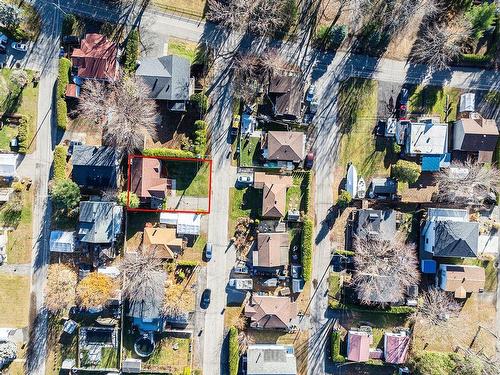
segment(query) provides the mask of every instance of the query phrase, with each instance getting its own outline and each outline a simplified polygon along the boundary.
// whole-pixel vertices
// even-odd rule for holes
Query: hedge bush
[[[233,326],[229,330],[229,361],[228,359],[229,367],[229,375],[237,375],[238,373],[239,361],[240,357],[239,353],[238,332],[237,328]]]
[[[81,198],[80,189],[76,183],[69,179],[64,179],[56,181],[51,190],[51,195],[53,203],[56,208],[65,210],[67,212],[78,206]]]
[[[127,191],[124,191],[118,194],[118,203],[123,206],[127,206],[127,198],[128,200],[128,207],[131,208],[135,208],[139,207],[140,202],[139,198],[136,194],[131,192],[130,191],[129,195]]]
[[[458,58],[458,63],[462,65],[479,66],[484,67],[482,66],[487,66],[491,64],[492,60],[491,56],[487,55],[469,54],[463,54]]]
[[[65,179],[66,177],[66,163],[67,149],[65,146],[61,145],[57,145],[54,150],[54,173],[53,177],[55,181]]]
[[[336,254],[348,256],[354,256],[355,254],[355,252],[353,251],[338,249],[335,252]]]
[[[194,124],[196,128],[193,141],[194,147],[194,154],[204,157],[207,151],[207,123],[202,120],[197,120]]]
[[[204,116],[208,109],[208,97],[202,92],[201,92],[193,94],[190,98],[191,102],[196,106],[201,116]]]
[[[357,312],[367,312],[375,314],[379,313],[386,314],[397,314],[406,315],[413,314],[417,308],[409,306],[393,306],[385,308],[380,308],[375,306],[373,307],[365,305],[358,305],[338,302],[335,309],[346,309]]]
[[[67,126],[67,106],[66,101],[62,98],[58,98],[57,101],[57,105],[56,109],[57,115],[57,126],[62,129],[65,130]]]
[[[183,375],[191,375],[191,368],[189,367],[185,367],[183,371]]]
[[[125,47],[122,59],[124,69],[126,73],[131,73],[136,69],[137,61],[139,57],[139,32],[137,29],[133,29],[130,33]]]
[[[312,202],[311,196],[312,192],[311,191],[311,172],[307,171],[304,177],[303,183],[305,192],[304,193],[304,199],[305,213],[307,214],[312,211],[311,210],[311,200]]]
[[[172,157],[185,158],[192,158],[196,156],[192,153],[192,152],[184,150],[177,149],[161,148],[150,148],[142,150],[143,155],[148,156]]]
[[[196,261],[185,260],[181,260],[177,262],[177,265],[181,267],[194,267],[198,266],[199,263]]]
[[[399,145],[395,140],[392,144],[392,152],[395,154],[400,154],[402,150],[401,145]]]
[[[313,223],[310,217],[305,218],[303,223],[302,240],[302,255],[303,277],[306,282],[311,280],[312,272],[312,262],[313,240]]]
[[[341,341],[341,336],[340,331],[334,329],[331,334],[330,351],[331,358],[333,362],[344,362],[345,360],[344,355],[343,357],[340,353]]]
[[[395,165],[393,165],[391,170],[392,172],[392,176],[398,180],[403,182],[414,183],[417,181],[420,176],[421,172],[421,166],[414,162],[409,161],[405,160],[398,160]]]
[[[25,154],[28,150],[29,144],[28,133],[28,122],[27,118],[23,117],[20,121],[18,128],[18,137],[17,135],[18,143],[18,152],[22,154]]]
[[[350,193],[345,190],[341,190],[341,192],[337,200],[337,206],[342,210],[346,208],[352,200],[352,197]]]
[[[57,96],[63,98],[65,97],[66,87],[69,82],[70,76],[71,65],[71,61],[68,59],[63,57],[59,61],[58,83],[57,84]]]

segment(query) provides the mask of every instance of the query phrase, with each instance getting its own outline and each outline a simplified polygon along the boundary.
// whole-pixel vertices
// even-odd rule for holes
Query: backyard
[[[113,347],[101,347],[101,358],[98,364],[94,364],[90,362],[89,358],[89,354],[87,350],[82,350],[80,358],[80,366],[86,368],[100,368],[105,369],[118,368],[118,350]]]
[[[293,185],[287,189],[286,198],[286,210],[298,210],[303,212],[307,212],[307,196],[310,187],[308,186],[309,178],[307,178],[307,173],[308,172],[304,173],[297,172],[293,174]]]
[[[23,328],[28,326],[29,310],[30,298],[29,300],[30,281],[28,276],[13,275],[0,273],[0,322],[3,327]]]

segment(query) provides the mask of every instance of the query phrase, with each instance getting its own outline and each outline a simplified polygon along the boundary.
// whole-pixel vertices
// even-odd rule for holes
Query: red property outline
[[[211,210],[211,203],[212,181],[212,166],[213,162],[211,159],[199,158],[183,158],[177,157],[155,156],[138,155],[128,154],[128,170],[127,193],[127,200],[126,205],[127,211],[138,212],[165,212],[180,213],[203,214],[210,214]],[[162,160],[166,160],[194,162],[200,162],[209,164],[209,183],[208,200],[209,198],[208,207],[208,211],[200,210],[182,210],[168,209],[164,210],[140,208],[129,208],[129,201],[131,185],[131,163],[134,158],[144,158]]]

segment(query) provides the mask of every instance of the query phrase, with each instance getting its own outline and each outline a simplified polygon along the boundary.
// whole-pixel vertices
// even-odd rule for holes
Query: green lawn
[[[200,17],[204,17],[207,0],[181,0],[183,1],[175,0],[153,0],[153,4],[157,7],[169,11],[178,12],[182,14],[187,16]]]
[[[208,197],[209,189],[209,177],[210,171],[209,164],[205,162],[200,162],[200,163],[189,161],[174,161],[168,160],[165,161],[168,177],[176,180],[176,189],[177,195],[182,195],[196,197]]]
[[[109,369],[114,368],[118,368],[118,350],[115,348],[108,347],[101,348],[101,360],[98,365],[94,365],[88,362],[88,351],[82,350],[83,357],[80,362],[80,366],[84,367],[95,368]]]
[[[446,109],[447,108],[449,112],[447,120],[448,122],[456,120],[457,108],[459,101],[461,90],[457,88],[432,86],[426,86],[418,85],[411,95],[409,101],[409,112],[420,113],[424,115],[440,115],[441,121],[445,121]],[[448,101],[448,108],[446,105]]]
[[[329,307],[333,309],[334,309],[338,308],[340,300],[341,285],[340,284],[340,277],[339,273],[335,272],[330,272],[330,274],[328,280],[328,293]]]
[[[229,193],[229,204],[230,208],[229,217],[229,229],[231,234],[234,229],[236,222],[239,217],[250,217],[251,219],[255,219],[259,218],[261,214],[262,196],[262,190],[255,189],[251,187],[243,189],[230,188]]]
[[[205,233],[200,233],[192,247],[193,251],[200,252],[200,253],[203,252],[207,242],[207,234]]]
[[[390,171],[390,162],[394,162],[394,157],[390,151],[386,151],[388,146],[381,140],[377,140],[373,132],[376,125],[377,117],[377,82],[372,80],[358,79],[352,78],[342,83],[339,95],[340,100],[339,107],[342,137],[340,147],[339,166],[345,169],[350,161],[357,168],[358,174],[366,179],[375,175],[389,175]]]
[[[31,80],[35,72],[27,70],[28,76],[28,84],[24,89],[20,89],[11,82],[10,77],[13,70],[3,68],[0,72],[0,115],[5,112],[8,113],[18,113],[27,117],[28,121],[28,131],[29,147],[28,152],[33,152],[35,147],[35,143],[32,138],[36,132],[37,113],[38,103],[38,87],[34,87]],[[10,150],[8,143],[13,136],[17,135],[17,127],[9,129],[6,125],[0,132],[0,150]]]
[[[28,322],[30,301],[29,297],[30,283],[29,285],[30,280],[28,276],[19,276],[0,274],[0,324],[4,327],[22,328],[28,326]]]
[[[260,138],[256,137],[251,137],[248,139],[243,139],[241,142],[240,163],[240,166],[245,167],[251,167],[257,164],[258,159],[260,152]]]
[[[293,173],[293,185],[288,188],[286,196],[286,210],[295,209],[305,212],[307,209],[307,197],[309,185],[308,187],[307,184],[308,181],[305,177],[305,173]]]
[[[196,60],[197,45],[196,43],[184,40],[174,38],[170,38],[168,42],[168,53],[171,54],[187,58],[192,64]]]

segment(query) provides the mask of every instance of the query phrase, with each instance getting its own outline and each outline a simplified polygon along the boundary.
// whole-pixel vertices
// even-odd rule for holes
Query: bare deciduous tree
[[[453,162],[450,167],[439,172],[436,176],[436,181],[439,187],[439,193],[437,196],[438,201],[453,203],[474,204],[481,204],[488,196],[492,192],[498,192],[500,183],[500,172],[495,166],[487,166],[480,163],[469,160],[463,163],[459,162]]]
[[[63,264],[51,264],[48,269],[47,282],[45,290],[45,306],[48,311],[55,314],[71,306],[75,303],[77,276],[76,272],[69,267]]]
[[[471,23],[464,18],[458,18],[445,25],[437,23],[432,23],[425,26],[421,37],[416,43],[413,53],[412,60],[416,62],[424,63],[428,64],[431,68],[438,69],[446,69],[452,61],[460,55],[471,34]]]
[[[439,327],[447,326],[450,319],[458,316],[461,308],[460,304],[450,295],[444,291],[440,290],[436,288],[432,288],[423,294],[422,302],[415,313],[414,317],[426,326],[441,326]]]
[[[104,133],[103,137],[104,143],[115,147],[125,153],[131,153],[136,149],[142,149],[146,132],[154,137],[156,133],[156,125],[158,114],[155,102],[148,98],[149,89],[139,77],[131,78],[127,77],[112,84],[108,84],[90,80],[86,81],[83,87],[78,109],[82,116],[98,124],[102,124]]]
[[[361,302],[365,304],[379,303],[384,304],[388,301],[397,301],[402,299],[410,286],[414,285],[419,282],[418,262],[414,244],[408,244],[401,240],[398,236],[390,241],[383,240],[377,237],[368,236],[367,238],[355,238],[355,254],[354,261],[356,271],[354,275],[353,280],[358,297]]]
[[[123,282],[122,293],[130,302],[141,302],[147,300],[163,301],[163,297],[165,281],[166,276],[162,269],[161,260],[153,255],[154,253],[145,254],[143,253],[136,256],[126,256],[120,265],[123,276]]]

